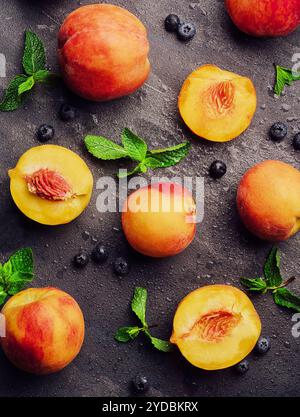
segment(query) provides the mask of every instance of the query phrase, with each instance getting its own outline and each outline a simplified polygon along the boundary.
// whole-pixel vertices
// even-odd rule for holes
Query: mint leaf
[[[178,145],[168,148],[149,151],[147,154],[147,157],[144,162],[146,166],[152,169],[165,168],[176,165],[188,155],[191,145],[189,142],[185,142]]]
[[[3,100],[0,104],[0,111],[11,111],[15,110],[21,106],[22,102],[22,96],[20,96],[18,90],[19,90],[19,86],[24,83],[27,79],[27,76],[23,75],[17,75],[10,83],[8,87],[5,91]]]
[[[132,310],[137,316],[140,320],[143,325],[143,326],[147,326],[146,319],[146,312],[147,294],[147,290],[143,288],[137,287],[135,290],[131,305]]]
[[[4,304],[5,301],[8,296],[8,294],[2,289],[0,289],[0,305]]]
[[[285,85],[290,86],[295,81],[300,80],[300,74],[298,75],[294,73],[291,69],[289,69],[279,66],[275,66],[276,70],[276,85],[275,83],[274,91],[276,95],[280,96],[284,89]]]
[[[28,30],[25,33],[25,47],[23,57],[23,62],[22,60],[24,70],[28,75],[32,75],[37,72],[45,69],[46,61],[45,50],[44,46],[42,42],[36,34]]]
[[[13,254],[7,262],[1,267],[0,272],[0,286],[4,292],[10,295],[13,295],[20,291],[24,288],[25,284],[32,281],[33,277],[33,256],[31,248],[25,248],[19,250]]]
[[[48,83],[54,79],[54,77],[57,77],[57,75],[47,70],[40,70],[33,74],[33,76],[35,81],[41,83]]]
[[[267,286],[266,282],[262,279],[260,278],[256,278],[258,279],[241,279],[241,282],[244,287],[251,291],[263,292],[263,293],[267,291]]]
[[[152,345],[157,349],[160,351],[167,353],[173,350],[172,344],[167,341],[153,337],[154,336],[151,336],[149,332],[146,332],[147,335],[151,341]]]
[[[140,328],[136,327],[121,327],[123,328],[119,328],[115,336],[115,340],[122,343],[126,343],[130,341],[135,339],[139,334],[140,330]]]
[[[130,129],[126,128],[125,128],[122,133],[121,137],[122,143],[129,157],[134,160],[139,162],[143,161],[146,155],[147,151],[147,145],[144,140],[133,133]]]
[[[115,160],[123,158],[128,156],[128,155],[125,149],[112,141],[101,136],[87,135],[84,140],[87,150],[94,156],[99,159],[106,160]]]
[[[283,281],[280,270],[280,256],[279,252],[277,248],[273,248],[270,253],[264,266],[264,274],[267,286],[271,289],[274,288],[274,289],[282,284]]]
[[[275,303],[280,306],[284,307],[300,312],[300,297],[299,297],[295,295],[290,291],[286,288],[279,288],[273,293]]]
[[[18,90],[18,94],[19,96],[26,92],[31,90],[33,87],[35,83],[34,77],[33,76],[29,76],[26,81],[19,85]]]
[[[146,173],[147,171],[147,167],[144,162],[145,160],[139,164],[131,171],[123,170],[125,171],[119,171],[119,173],[117,175],[119,179],[125,178],[138,173]]]

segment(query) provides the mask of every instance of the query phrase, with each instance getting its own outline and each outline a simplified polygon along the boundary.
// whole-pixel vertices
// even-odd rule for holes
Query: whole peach
[[[149,257],[160,258],[172,256],[182,252],[193,241],[196,231],[196,210],[195,203],[192,196],[189,191],[180,185],[175,183],[156,183],[140,189],[131,194],[125,203],[122,215],[122,224],[125,235],[131,246],[137,251]]]
[[[66,18],[61,27],[58,36],[58,56],[63,78],[68,87],[76,93],[84,98],[95,101],[105,101],[131,94],[139,88],[148,77],[150,70],[150,64],[148,59],[149,47],[146,28],[139,19],[127,10],[117,6],[108,4],[93,4],[91,5],[83,6],[74,11]]]
[[[65,367],[76,357],[80,350],[84,339],[84,320],[82,312],[78,304],[70,295],[56,288],[49,287],[45,288],[32,288],[22,291],[10,299],[2,309],[6,324],[6,336],[0,340],[4,352],[9,360],[17,367],[24,371],[35,374],[49,374],[59,371]]]
[[[237,205],[240,216],[246,227],[255,235],[264,240],[273,242],[286,240],[300,230],[300,172],[292,166],[280,161],[267,160],[251,168],[243,177],[238,188],[237,199]]]
[[[254,36],[261,37],[273,37],[287,35],[296,29],[300,24],[300,0],[225,0],[226,7],[229,14],[236,26],[242,31]]]

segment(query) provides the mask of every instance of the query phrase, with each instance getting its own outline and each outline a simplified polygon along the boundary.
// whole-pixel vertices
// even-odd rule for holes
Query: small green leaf
[[[8,294],[2,289],[0,289],[0,305],[4,304],[5,301],[8,296]]]
[[[0,111],[6,112],[15,110],[19,108],[21,106],[22,102],[22,96],[20,96],[18,92],[19,88],[20,85],[24,83],[27,79],[27,76],[23,75],[17,75],[10,83],[8,87],[5,91],[3,100],[0,104]]]
[[[274,295],[274,300],[277,305],[291,309],[295,311],[300,312],[300,297],[299,297],[295,295],[290,291],[286,288],[280,288],[275,291],[274,292],[273,297]]]
[[[24,248],[15,252],[10,258],[8,262],[10,262],[12,266],[12,271],[13,273],[17,272],[21,272],[31,274],[33,274],[33,253],[31,248]]]
[[[123,328],[119,328],[115,336],[115,340],[122,343],[126,343],[133,340],[139,335],[140,329],[141,328],[135,327],[121,327]]]
[[[45,50],[44,46],[42,42],[36,34],[28,30],[25,33],[25,47],[23,57],[23,66],[24,70],[28,75],[32,75],[37,72],[45,69],[46,61]]]
[[[241,282],[244,287],[251,291],[263,292],[263,293],[267,291],[267,286],[266,282],[262,279],[260,278],[256,278],[258,279],[241,279]]]
[[[144,162],[146,166],[152,169],[163,168],[174,166],[180,162],[188,155],[191,145],[189,142],[185,142],[178,145],[168,148],[149,151],[147,154],[147,157]]]
[[[276,83],[274,89],[275,94],[279,96],[281,95],[285,86],[285,85],[290,86],[295,81],[296,81],[300,80],[300,74],[298,75],[294,74],[292,70],[279,66],[275,66],[276,70]]]
[[[150,333],[146,331],[145,333],[149,338],[150,339],[153,346],[160,351],[167,353],[173,350],[173,347],[171,343],[167,341],[153,337]]]
[[[34,77],[33,76],[29,76],[26,81],[19,85],[18,90],[18,94],[19,96],[26,92],[31,90],[33,87],[35,83]]]
[[[135,288],[134,296],[132,300],[131,306],[132,310],[137,316],[140,320],[143,325],[143,326],[147,326],[146,319],[146,312],[147,294],[147,290],[144,288],[136,287],[138,288]]]
[[[87,135],[84,140],[87,150],[94,156],[99,159],[106,160],[115,160],[127,157],[128,155],[125,149],[119,145],[108,139],[101,136]]]
[[[142,162],[139,164],[131,171],[123,170],[125,171],[119,171],[118,175],[117,173],[118,178],[122,179],[133,175],[136,174],[141,173],[145,173],[147,172],[147,168],[144,164],[144,162]]]
[[[278,249],[277,248],[273,248],[270,253],[264,266],[264,274],[267,285],[270,288],[275,288],[281,285],[283,281],[280,271],[280,254]]]
[[[122,143],[127,153],[130,158],[136,161],[142,162],[146,156],[147,150],[147,145],[144,140],[136,135],[130,130],[127,128],[125,128],[122,133],[121,137]]]

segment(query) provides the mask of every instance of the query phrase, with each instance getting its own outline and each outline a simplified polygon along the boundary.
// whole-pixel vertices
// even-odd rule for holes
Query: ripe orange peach
[[[65,20],[60,29],[58,37],[58,56],[63,79],[71,90],[84,98],[95,101],[105,101],[131,94],[139,88],[147,80],[150,70],[150,64],[148,59],[149,47],[146,28],[139,19],[127,10],[117,6],[108,4],[94,4],[83,6],[72,12]]]
[[[85,209],[90,202],[93,186],[93,177],[91,172],[86,164],[77,154],[66,148],[55,145],[42,145],[30,149],[22,155],[14,169],[9,170],[11,194],[16,205],[26,216],[35,221],[47,225],[57,225],[69,223],[80,215]]]
[[[204,65],[199,68],[189,75],[184,83],[179,96],[178,105],[181,116],[186,124],[197,136],[211,141],[220,142],[224,142],[229,141],[237,137],[248,128],[254,115],[257,103],[255,87],[250,79],[219,68],[213,65]]]
[[[257,37],[271,37],[287,35],[297,28],[300,24],[300,0],[226,0],[225,2],[227,10],[233,21],[240,30]]]
[[[160,258],[172,256],[181,252],[190,245],[194,238],[196,231],[196,207],[192,196],[189,191],[178,184],[174,183],[156,183],[138,190],[130,195],[125,204],[122,215],[122,224],[125,235],[131,246],[137,251],[149,257]]]
[[[255,235],[264,240],[273,242],[285,240],[299,231],[300,227],[300,172],[292,166],[280,161],[267,160],[252,167],[243,177],[238,188],[237,199],[237,205],[240,216],[246,227]]]
[[[17,367],[27,372],[41,375],[57,372],[65,367],[79,354],[84,338],[84,320],[82,312],[76,301],[70,295],[58,289],[49,287],[47,288],[31,288],[23,291],[12,297],[5,305],[2,310],[6,323],[6,337],[1,338],[1,345],[8,359]]]
[[[245,293],[234,287],[226,285],[212,285],[197,289],[185,297],[179,305],[174,318],[173,331],[171,342],[177,345],[184,357],[194,366],[207,370],[217,370],[231,367],[243,360],[254,349],[261,332],[261,321],[252,303]]]

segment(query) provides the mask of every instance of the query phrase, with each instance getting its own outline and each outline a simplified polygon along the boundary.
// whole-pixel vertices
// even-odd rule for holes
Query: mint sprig
[[[17,293],[22,290],[27,283],[31,282],[34,276],[33,273],[34,266],[33,261],[33,254],[31,248],[25,248],[19,250],[12,255],[6,263],[0,265],[0,304],[3,304],[9,295],[13,295]]]
[[[146,141],[138,136],[129,129],[125,128],[122,133],[121,138],[122,146],[102,136],[87,135],[84,140],[87,150],[95,157],[102,160],[116,160],[124,158],[128,158],[138,163],[132,171],[118,174],[119,178],[123,178],[138,173],[146,173],[150,169],[154,170],[160,168],[165,168],[173,166],[182,161],[188,154],[191,146],[189,142],[184,142],[178,145],[168,148],[153,150],[149,150]]]
[[[143,326],[139,326],[122,327],[118,329],[115,335],[115,340],[122,343],[126,343],[133,340],[141,333],[145,334],[155,348],[163,352],[170,352],[172,348],[171,344],[167,341],[153,337],[150,332],[151,326],[148,325],[146,318],[147,291],[145,288],[137,287],[135,290],[133,298],[131,304],[131,308]]]
[[[16,110],[22,105],[25,94],[32,90],[36,83],[42,83],[50,81],[54,74],[46,69],[46,58],[44,45],[37,35],[33,32],[26,30],[25,33],[25,43],[22,63],[25,74],[21,74],[14,77],[10,82],[4,93],[4,96],[0,104],[0,111],[7,112]]]
[[[300,297],[299,297],[286,288],[289,284],[295,280],[295,276],[285,281],[284,280],[281,274],[280,267],[280,254],[278,248],[273,248],[268,257],[264,266],[264,278],[248,279],[241,279],[241,284],[250,291],[262,293],[264,294],[271,291],[273,295],[274,300],[277,305],[291,309],[300,313]]]
[[[276,81],[274,89],[275,94],[279,96],[281,95],[283,91],[285,86],[291,86],[295,81],[299,81],[300,79],[300,74],[296,74],[293,70],[283,67],[276,65],[275,64],[276,74]]]

